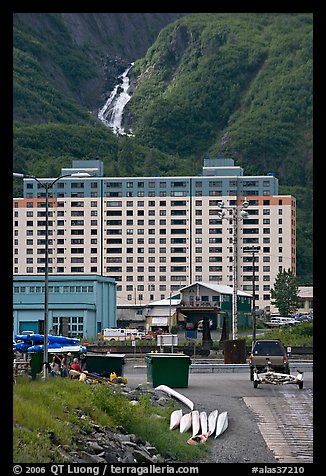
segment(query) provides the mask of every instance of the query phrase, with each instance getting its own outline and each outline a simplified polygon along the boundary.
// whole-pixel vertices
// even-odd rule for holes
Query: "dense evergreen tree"
[[[276,278],[274,286],[271,290],[271,296],[272,300],[271,303],[277,307],[282,317],[283,316],[287,316],[291,313],[295,312],[298,305],[298,290],[296,282],[296,278],[290,269],[286,270],[280,271]]]

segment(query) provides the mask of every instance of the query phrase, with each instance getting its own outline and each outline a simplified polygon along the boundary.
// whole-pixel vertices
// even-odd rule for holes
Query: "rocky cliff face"
[[[82,81],[82,87],[77,91],[70,91],[65,82],[62,73],[53,59],[43,58],[43,62],[51,72],[58,88],[63,90],[84,106],[92,110],[102,105],[106,95],[113,87],[116,82],[116,78],[121,74],[129,63],[145,55],[148,48],[155,40],[160,30],[170,23],[185,15],[184,13],[58,13],[54,14],[40,13],[17,13],[16,15],[19,21],[42,42],[46,43],[55,41],[56,37],[66,35],[70,42],[91,60],[95,69],[95,73],[92,78]]]
[[[144,55],[149,47],[156,38],[159,32],[163,27],[184,15],[183,13],[61,13],[60,15],[63,21],[70,33],[75,43],[83,47],[86,44],[96,46],[102,53],[123,58],[125,61],[130,62]]]

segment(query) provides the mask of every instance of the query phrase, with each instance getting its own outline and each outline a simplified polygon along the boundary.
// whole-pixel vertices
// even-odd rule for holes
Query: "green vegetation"
[[[13,59],[14,63],[13,88],[14,113],[15,119],[27,122],[37,122],[41,123],[50,122],[62,122],[66,123],[83,122],[90,123],[93,119],[85,109],[79,105],[74,97],[73,93],[79,85],[80,81],[90,78],[92,67],[86,56],[76,47],[72,47],[68,35],[56,36],[53,29],[54,36],[43,41],[25,28],[21,27],[19,22],[15,22]],[[61,75],[61,82],[63,77],[70,94],[57,88],[56,83]]]
[[[14,140],[13,144],[14,156],[14,170],[23,173],[39,176],[55,177],[60,175],[62,167],[71,166],[73,159],[93,159],[99,156],[104,163],[104,172],[106,176],[149,176],[155,174],[170,176],[177,168],[179,175],[185,174],[187,169],[185,161],[181,159],[178,164],[174,157],[162,152],[138,144],[130,137],[123,137],[119,140],[114,134],[99,122],[92,126],[87,124],[69,124],[53,123],[30,125],[19,122],[14,122]],[[14,197],[21,196],[22,192],[22,181],[14,181]]]
[[[312,284],[312,157],[313,143],[312,120],[312,13],[198,13],[186,15],[162,30],[144,58],[137,60],[131,72],[138,83],[125,115],[126,128],[132,128],[135,137],[115,136],[88,111],[84,104],[100,102],[103,91],[98,90],[98,57],[93,46],[80,46],[73,42],[67,25],[57,13],[35,15],[29,27],[14,14],[14,170],[41,176],[57,176],[62,166],[70,165],[74,158],[102,158],[107,176],[194,175],[201,173],[204,154],[232,156],[247,174],[265,174],[271,170],[280,180],[280,193],[293,194],[297,199],[297,274],[299,284]],[[93,14],[83,18],[83,26],[93,32],[96,16],[106,14]],[[21,194],[23,184],[14,182],[14,197]]]
[[[141,74],[140,82],[130,104],[131,113],[134,118],[133,128],[146,144],[162,148],[167,152],[190,156],[197,152],[204,154],[208,149],[215,154],[217,149],[227,154],[236,154],[237,158],[265,167],[279,166],[291,149],[296,145],[303,130],[310,131],[312,122],[312,15],[270,14],[217,14],[195,14],[184,17],[163,30],[144,58],[135,63],[133,75]],[[160,133],[161,129],[165,132],[164,137]]]
[[[298,325],[292,326],[285,328],[271,329],[267,329],[263,335],[259,335],[259,339],[280,339],[285,346],[298,346],[309,347],[313,346],[313,323],[308,322]],[[246,345],[251,345],[251,338],[247,336],[246,341]]]
[[[298,306],[299,297],[298,296],[298,289],[296,283],[296,278],[290,269],[286,270],[284,269],[277,274],[274,286],[271,290],[271,296],[272,300],[271,303],[277,307],[279,311],[282,316],[287,316],[295,311]]]
[[[68,445],[71,450],[85,449],[78,446],[78,433],[88,434],[91,430],[90,419],[96,424],[114,429],[121,425],[127,432],[139,435],[156,447],[162,456],[168,453],[174,453],[179,460],[190,461],[200,457],[207,449],[206,445],[190,446],[185,443],[189,436],[175,432],[172,440],[169,428],[169,420],[171,412],[176,408],[174,402],[165,407],[151,404],[147,394],[141,398],[138,405],[131,405],[128,399],[117,392],[113,393],[110,387],[105,384],[89,385],[81,382],[68,379],[50,379],[46,382],[42,381],[29,381],[21,376],[14,387],[14,451],[13,462],[26,463],[64,462],[59,451],[59,445]],[[56,443],[51,443],[48,432],[53,432],[56,436]],[[82,419],[78,416],[77,411],[84,413],[87,417]],[[164,418],[156,418],[152,415],[159,415]]]

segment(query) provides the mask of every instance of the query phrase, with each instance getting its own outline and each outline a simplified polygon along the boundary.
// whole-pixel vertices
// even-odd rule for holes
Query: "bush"
[[[288,346],[300,346],[309,347],[313,345],[313,323],[309,322],[294,326],[292,326],[282,329],[283,328],[273,329],[268,329],[263,335],[259,335],[259,339],[278,339],[282,341],[283,345]],[[249,345],[251,344],[251,338],[246,338],[246,344]]]

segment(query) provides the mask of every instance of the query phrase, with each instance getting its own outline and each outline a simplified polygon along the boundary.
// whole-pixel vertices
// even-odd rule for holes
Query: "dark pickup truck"
[[[290,372],[289,364],[287,355],[284,347],[280,340],[257,340],[254,346],[249,358],[250,376],[250,380],[253,381],[254,377],[254,369],[256,368],[258,372],[263,372],[266,368],[269,361],[271,363],[271,367],[273,371],[278,372],[289,374]]]

